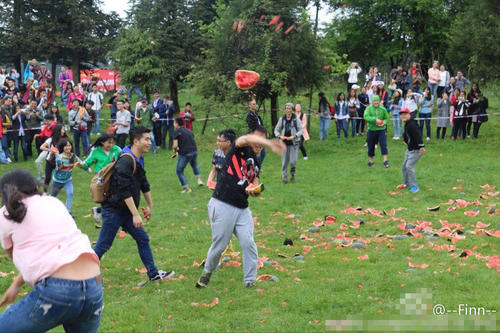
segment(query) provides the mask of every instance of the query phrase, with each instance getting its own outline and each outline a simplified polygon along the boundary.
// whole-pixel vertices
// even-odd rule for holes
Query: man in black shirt
[[[246,119],[248,127],[249,132],[253,132],[257,127],[264,127],[263,122],[260,116],[258,115],[257,110],[257,104],[255,99],[251,99],[248,103],[249,111]],[[266,151],[265,147],[264,147],[261,152],[259,158],[260,165],[262,166],[264,159],[266,155]]]
[[[188,163],[190,164],[198,184],[200,186],[204,185],[200,178],[200,171],[197,162],[197,156],[198,154],[193,132],[184,127],[184,118],[180,117],[177,117],[174,122],[174,126],[175,130],[173,138],[173,149],[178,158],[176,169],[176,173],[183,188],[182,193],[189,193],[192,191],[189,186],[186,178],[184,174],[184,170]]]
[[[421,156],[425,154],[425,146],[422,140],[419,127],[415,119],[411,118],[410,111],[407,107],[400,110],[400,119],[405,123],[403,136],[404,142],[407,146],[407,150],[405,153],[402,169],[404,184],[410,188],[410,192],[413,193],[420,191],[416,181],[415,166]]]
[[[255,288],[255,282],[257,274],[258,255],[256,245],[253,238],[254,225],[252,216],[248,206],[248,195],[255,195],[247,189],[250,184],[259,185],[258,177],[260,169],[260,164],[257,156],[266,145],[279,156],[285,148],[283,143],[278,140],[271,141],[266,139],[266,129],[259,126],[250,134],[238,138],[231,146],[227,152],[223,167],[212,197],[208,206],[208,210],[212,231],[212,243],[208,252],[204,270],[196,284],[197,288],[207,287],[212,273],[217,267],[221,255],[228,244],[233,233],[237,236],[241,245],[243,257],[244,282],[246,287]]]
[[[147,269],[148,278],[153,281],[167,279],[173,276],[176,272],[159,270],[155,265],[149,242],[149,237],[143,227],[143,221],[138,210],[140,199],[140,192],[142,192],[147,204],[144,215],[148,221],[152,212],[153,204],[150,191],[150,186],[146,177],[143,154],[149,151],[151,145],[150,130],[140,125],[129,131],[129,137],[131,144],[123,149],[114,167],[110,182],[111,195],[102,205],[101,213],[103,221],[99,236],[94,250],[100,259],[110,248],[117,232],[120,227],[132,236],[136,242],[141,260]]]

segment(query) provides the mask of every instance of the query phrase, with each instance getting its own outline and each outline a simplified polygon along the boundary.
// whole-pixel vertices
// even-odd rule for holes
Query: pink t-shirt
[[[8,249],[13,248],[13,260],[14,264],[23,276],[25,282],[32,286],[40,280],[53,274],[63,265],[73,262],[82,254],[87,253],[91,255],[95,261],[99,263],[98,257],[92,249],[88,236],[82,233],[77,227],[75,222],[62,202],[56,198],[49,196],[34,195],[23,200],[28,209],[26,215],[21,224],[8,219],[3,214],[7,212],[4,206],[0,210],[0,241],[3,248]]]

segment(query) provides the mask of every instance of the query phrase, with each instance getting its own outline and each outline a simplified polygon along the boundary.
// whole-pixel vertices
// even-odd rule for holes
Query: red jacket
[[[193,131],[193,127],[192,123],[195,119],[195,117],[192,112],[193,111],[189,111],[189,115],[186,115],[186,110],[179,112],[179,117],[184,118],[184,127],[188,128],[191,131]]]
[[[39,137],[43,139],[43,138],[47,138],[51,137],[54,126],[58,123],[55,121],[54,121],[50,124],[52,125],[46,126],[48,125],[43,126],[42,130],[39,135]]]

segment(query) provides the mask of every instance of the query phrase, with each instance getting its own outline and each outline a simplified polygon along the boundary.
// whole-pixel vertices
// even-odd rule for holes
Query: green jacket
[[[146,128],[151,130],[153,126],[152,120],[152,113],[151,109],[148,105],[145,110],[141,107],[142,108],[137,109],[136,116],[137,118],[141,118],[141,120],[135,120],[136,126],[142,126]]]
[[[368,130],[375,131],[385,130],[387,126],[388,117],[388,113],[386,109],[382,106],[380,106],[376,108],[372,105],[371,105],[366,108],[366,109],[364,113],[364,118],[366,121]],[[379,126],[375,123],[377,119],[382,120],[384,120],[384,124],[383,126]]]
[[[117,159],[122,149],[114,144],[108,156],[100,146],[92,150],[88,158],[85,160],[83,168],[86,170],[90,168],[95,163],[94,172],[96,173],[98,172],[107,165]]]

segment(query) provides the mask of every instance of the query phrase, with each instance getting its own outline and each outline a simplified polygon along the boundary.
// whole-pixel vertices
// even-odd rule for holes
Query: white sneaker
[[[101,213],[99,211],[98,207],[93,207],[92,209],[91,207],[92,216],[96,223],[100,222],[101,218]]]
[[[397,136],[396,135],[395,140],[400,140],[400,138],[401,137]]]
[[[430,139],[430,137],[427,137],[426,140],[429,141]]]
[[[397,140],[397,137],[395,136],[394,135],[392,139],[394,140]]]
[[[367,142],[365,142],[364,145],[364,147],[367,147]]]
[[[7,162],[10,163],[13,161],[9,158],[7,158]]]
[[[302,159],[307,160],[308,160],[308,156],[306,156]]]

